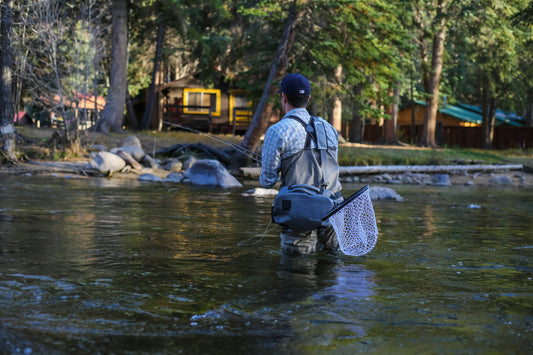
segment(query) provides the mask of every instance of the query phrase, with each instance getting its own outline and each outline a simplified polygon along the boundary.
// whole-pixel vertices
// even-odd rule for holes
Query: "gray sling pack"
[[[272,208],[272,218],[274,222],[285,228],[297,233],[305,232],[319,228],[329,226],[329,220],[322,221],[322,218],[336,206],[336,195],[331,191],[326,189],[327,183],[324,179],[325,174],[321,168],[326,159],[327,141],[324,123],[312,116],[307,126],[301,119],[290,117],[301,123],[309,134],[305,144],[305,148],[310,148],[311,140],[312,139],[320,153],[320,166],[322,174],[321,179],[322,183],[320,187],[304,184],[298,184],[282,187],[275,199]]]

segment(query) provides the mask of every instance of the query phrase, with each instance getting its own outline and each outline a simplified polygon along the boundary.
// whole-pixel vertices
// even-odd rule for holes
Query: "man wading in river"
[[[309,81],[303,75],[294,73],[284,77],[280,84],[281,103],[284,114],[282,119],[267,130],[262,148],[262,168],[260,176],[260,182],[263,187],[270,188],[274,186],[279,179],[282,187],[298,184],[305,184],[320,187],[324,180],[327,181],[327,189],[334,193],[337,202],[342,201],[341,190],[338,174],[338,133],[331,125],[321,118],[316,119],[323,123],[327,145],[325,160],[323,161],[313,139],[308,139],[309,135],[306,131],[306,127],[312,119],[306,108],[311,96],[311,87]],[[320,250],[334,253],[339,249],[337,237],[333,228],[330,226],[302,232],[295,232],[286,227],[282,227],[281,238],[281,246],[283,250],[303,254],[311,253]]]

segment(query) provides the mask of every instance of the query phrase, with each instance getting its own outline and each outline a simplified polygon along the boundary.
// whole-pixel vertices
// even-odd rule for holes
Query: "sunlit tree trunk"
[[[112,9],[112,50],[110,80],[110,85],[105,107],[102,112],[101,117],[96,126],[96,131],[101,132],[106,134],[110,132],[118,132],[122,131],[122,122],[124,118],[124,112],[127,88],[127,47],[128,43],[127,24],[127,5],[126,0],[113,0]]]
[[[6,158],[13,161],[16,160],[15,149],[15,132],[13,124],[14,115],[12,93],[12,55],[11,46],[12,24],[13,16],[11,0],[4,0],[1,7],[0,18],[0,53],[1,58],[0,87],[0,136],[4,142],[3,151]]]
[[[342,128],[342,102],[339,96],[338,97],[333,98],[333,109],[332,107],[330,122],[335,129],[340,133]],[[335,74],[336,79],[338,84],[340,85],[342,81],[342,65],[339,64],[336,69]]]

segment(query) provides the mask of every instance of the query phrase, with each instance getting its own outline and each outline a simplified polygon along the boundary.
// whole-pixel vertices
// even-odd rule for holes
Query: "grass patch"
[[[441,165],[464,164],[522,164],[526,166],[533,166],[533,151],[503,150],[505,151],[470,149],[455,148],[437,149],[430,149],[411,147],[391,147],[375,146],[353,147],[348,145],[339,147],[339,162],[341,166],[391,165]]]

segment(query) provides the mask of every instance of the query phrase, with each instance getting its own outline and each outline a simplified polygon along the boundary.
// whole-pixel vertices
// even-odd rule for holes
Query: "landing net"
[[[359,256],[366,254],[374,248],[378,238],[378,231],[376,219],[372,203],[369,192],[369,187],[367,185],[347,199],[333,211],[328,214],[324,219],[329,218],[338,238],[341,251],[346,255]]]

